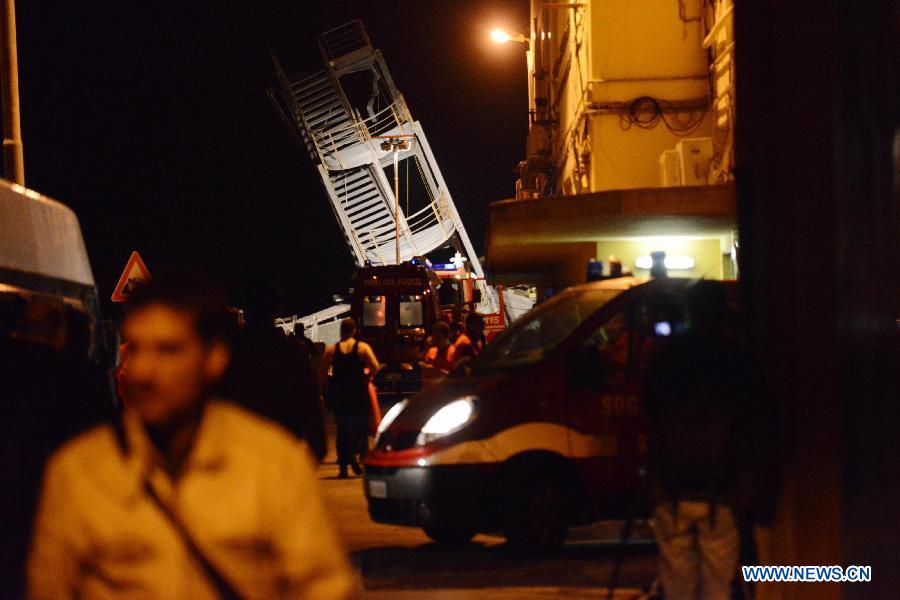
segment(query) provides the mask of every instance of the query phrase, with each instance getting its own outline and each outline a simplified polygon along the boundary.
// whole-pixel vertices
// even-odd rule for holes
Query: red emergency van
[[[458,542],[470,539],[477,532],[503,531],[511,544],[524,549],[551,548],[563,543],[569,526],[649,513],[643,470],[649,440],[641,404],[645,377],[654,353],[682,326],[684,296],[692,281],[683,279],[647,280],[625,277],[570,288],[538,306],[501,333],[473,364],[469,373],[450,377],[425,387],[419,394],[394,406],[383,418],[374,450],[367,456],[364,485],[371,518],[377,522],[421,527],[437,542]]]

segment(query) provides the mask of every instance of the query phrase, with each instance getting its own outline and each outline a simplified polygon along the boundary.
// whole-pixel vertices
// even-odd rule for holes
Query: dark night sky
[[[131,250],[138,248],[152,272],[154,266],[187,259],[205,263],[239,278],[254,271],[275,280],[287,292],[287,311],[302,314],[328,306],[331,294],[345,290],[353,265],[323,188],[308,156],[294,141],[271,106],[265,91],[276,82],[268,53],[274,50],[290,73],[310,74],[322,68],[316,34],[357,17],[362,19],[375,46],[381,49],[414,117],[421,122],[476,249],[482,253],[488,202],[513,196],[516,163],[523,158],[527,121],[526,79],[523,48],[517,44],[497,47],[486,40],[486,28],[495,23],[525,32],[529,11],[525,0],[424,0],[334,1],[315,7],[303,1],[266,0],[229,7],[227,2],[94,2],[17,2],[21,107],[27,185],[72,206],[80,217],[100,295],[107,299]]]

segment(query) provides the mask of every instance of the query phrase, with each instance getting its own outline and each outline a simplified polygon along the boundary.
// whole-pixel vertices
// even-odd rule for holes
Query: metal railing
[[[328,63],[333,63],[343,56],[364,48],[371,48],[372,46],[364,27],[361,21],[357,19],[321,34],[319,39],[319,43],[323,58]]]
[[[364,119],[357,115],[345,115],[348,121],[335,127],[329,127],[312,130],[313,139],[324,155],[345,149],[357,144],[368,142],[373,138],[384,134],[409,122],[400,120],[404,114],[403,110],[406,106],[400,106],[401,110],[397,110],[397,100],[374,115]]]

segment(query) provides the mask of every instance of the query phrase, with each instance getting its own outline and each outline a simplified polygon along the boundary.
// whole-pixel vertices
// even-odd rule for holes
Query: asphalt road
[[[605,598],[616,558],[622,555],[621,588],[614,597],[618,600],[641,597],[641,589],[649,587],[655,576],[656,549],[645,534],[647,529],[638,525],[636,539],[623,549],[620,540],[622,523],[605,523],[572,531],[565,547],[553,557],[525,558],[509,553],[501,536],[479,535],[468,545],[452,548],[439,547],[418,529],[375,524],[369,518],[360,478],[338,480],[331,435],[332,452],[319,469],[320,482],[335,525],[360,575],[365,589],[364,598],[452,600],[492,598]]]

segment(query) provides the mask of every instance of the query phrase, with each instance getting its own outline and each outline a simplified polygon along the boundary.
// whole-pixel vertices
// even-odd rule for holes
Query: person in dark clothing
[[[687,294],[690,330],[662,349],[652,366],[647,385],[646,406],[651,435],[651,480],[655,505],[654,526],[660,553],[660,579],[667,598],[729,598],[739,556],[738,513],[747,489],[756,489],[755,497],[760,498],[755,459],[763,454],[755,447],[766,441],[762,433],[765,422],[761,398],[754,398],[747,362],[727,328],[728,299],[722,284],[711,281],[700,281]],[[759,505],[758,514],[763,518],[772,511]],[[764,504],[774,505],[774,498]]]
[[[231,363],[219,390],[221,395],[260,415],[278,423],[306,442],[318,461],[323,459],[327,451],[319,389],[306,345],[284,335],[273,323],[278,305],[278,293],[274,286],[263,281],[256,281],[246,294],[243,329],[238,331],[231,340]]]
[[[89,337],[68,334],[72,327],[90,326],[90,318],[33,300],[29,302],[4,296],[0,301],[0,380],[3,386],[0,444],[3,489],[0,495],[0,598],[21,598],[24,594],[24,568],[44,463],[55,450],[75,435],[113,416],[113,404],[104,371],[88,359]]]
[[[352,318],[342,320],[340,328],[341,342],[327,348],[321,362],[320,371],[324,382],[330,368],[331,376],[327,378],[326,396],[328,404],[334,413],[337,429],[337,452],[340,478],[348,477],[347,468],[351,468],[357,476],[362,472],[357,460],[358,455],[364,455],[371,408],[368,386],[370,379],[379,369],[377,358],[369,345],[354,338],[358,326]]]

